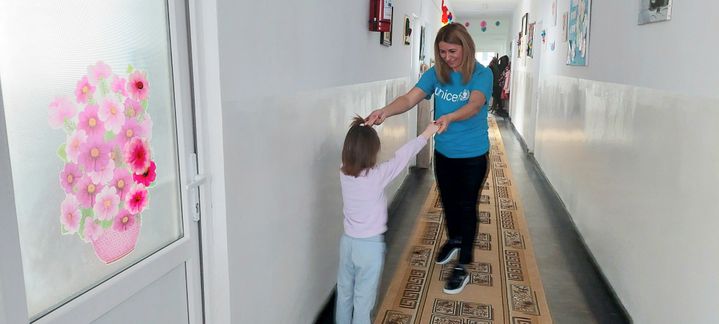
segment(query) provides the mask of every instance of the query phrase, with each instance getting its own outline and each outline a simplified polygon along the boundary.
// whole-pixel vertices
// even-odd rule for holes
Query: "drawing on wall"
[[[568,13],[566,12],[563,13],[562,24],[562,31],[563,37],[562,41],[565,42],[567,42],[568,38],[568,33],[567,35],[568,29],[567,27],[568,23]]]
[[[65,165],[59,175],[59,183],[66,195],[59,208],[61,235],[78,235],[80,239],[92,245],[98,258],[108,264],[123,258],[134,250],[140,230],[142,213],[149,205],[149,189],[153,188],[156,176],[156,165],[152,159],[150,143],[153,125],[148,110],[149,85],[146,73],[129,66],[126,76],[114,74],[108,65],[101,61],[88,68],[88,74],[81,77],[74,90],[74,98],[59,95],[49,106],[49,125],[55,129],[62,129],[66,135],[56,153]]]
[[[533,40],[535,23],[531,23],[528,28],[527,41],[527,48],[526,52],[528,57],[533,58]]]
[[[568,50],[566,63],[569,65],[582,66],[586,66],[587,62],[589,38],[590,24],[590,14],[591,0],[571,0],[568,21]]]
[[[651,23],[655,22],[666,21],[671,19],[671,14],[672,0],[640,0],[640,6],[638,20],[639,25]]]
[[[553,26],[556,26],[557,24],[557,0],[552,0],[552,9],[551,7],[552,13],[552,22]]]

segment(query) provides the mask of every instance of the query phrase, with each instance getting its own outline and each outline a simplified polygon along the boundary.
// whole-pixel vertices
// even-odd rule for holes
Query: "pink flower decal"
[[[79,209],[78,202],[74,195],[68,194],[61,205],[61,223],[63,227],[67,234],[71,234],[75,233],[79,229],[80,221],[82,217],[81,213]]]
[[[104,230],[102,226],[96,222],[91,218],[86,218],[85,225],[84,223],[83,240],[86,242],[94,242],[103,234]]]
[[[115,162],[111,159],[110,159],[104,169],[99,171],[90,171],[86,173],[91,177],[93,182],[98,183],[106,183],[110,182],[113,178],[115,169]]]
[[[92,84],[91,85],[86,75],[81,80],[77,82],[75,92],[76,100],[80,103],[87,103],[89,98],[91,98],[95,91],[95,87]]]
[[[128,118],[118,134],[116,141],[117,141],[117,145],[124,149],[126,143],[127,143],[132,139],[136,137],[145,137],[145,131],[143,127],[134,119],[130,119]]]
[[[133,173],[138,174],[144,173],[150,165],[150,147],[143,139],[135,137],[128,142],[125,146],[125,161],[128,165],[130,169]]]
[[[109,163],[111,146],[105,142],[102,137],[91,137],[80,147],[79,162],[87,172],[92,171],[102,171]]]
[[[134,179],[136,183],[142,184],[146,187],[149,187],[151,183],[155,181],[156,175],[156,166],[154,161],[151,161],[147,171],[141,174],[133,174],[133,179]]]
[[[78,159],[80,151],[80,147],[86,142],[87,138],[85,131],[81,130],[77,130],[77,131],[68,136],[66,144],[66,151],[67,157],[70,162],[78,162]]]
[[[127,98],[124,103],[125,109],[125,113],[128,118],[135,118],[141,114],[143,113],[142,105],[136,100],[129,98]]]
[[[113,221],[113,230],[118,232],[122,232],[126,231],[134,225],[135,221],[135,215],[132,214],[125,210],[124,210],[116,216]]]
[[[130,213],[137,214],[141,213],[147,206],[149,201],[146,188],[142,185],[134,185],[127,194],[125,198],[125,206]]]
[[[108,65],[101,61],[97,61],[96,65],[88,67],[89,81],[93,84],[97,84],[101,80],[106,79],[112,74],[111,69]]]
[[[120,197],[118,196],[114,187],[106,187],[96,196],[95,203],[93,209],[96,217],[100,220],[110,220],[118,213],[120,201]]]
[[[82,175],[77,165],[73,163],[67,163],[60,174],[60,182],[62,187],[66,193],[71,194],[74,192],[74,187]]]
[[[145,76],[142,72],[137,71],[130,74],[128,81],[127,89],[133,99],[142,100],[146,99],[147,95],[149,91],[149,86],[147,80]]]
[[[110,97],[104,99],[102,103],[98,112],[98,116],[101,121],[103,121],[106,129],[114,133],[118,133],[124,124],[125,122],[124,107]]]
[[[65,121],[75,116],[76,110],[74,103],[68,99],[63,97],[57,97],[49,106],[49,122],[51,127],[57,129],[63,127]]]
[[[92,208],[95,202],[95,198],[98,193],[102,190],[102,186],[100,184],[93,182],[89,176],[83,176],[78,183],[76,189],[77,195],[80,205],[84,208]]]
[[[133,184],[132,179],[129,172],[124,168],[117,168],[114,172],[114,176],[112,180],[110,185],[114,187],[116,191],[122,200],[124,200],[126,194],[130,189]]]
[[[157,178],[156,164],[152,159],[150,142],[152,138],[152,119],[148,112],[150,94],[147,73],[130,66],[127,74],[115,74],[107,63],[99,61],[87,68],[87,75],[80,76],[74,88],[67,90],[75,95],[68,97],[57,96],[48,106],[48,122],[51,128],[64,130],[66,136],[56,154],[64,162],[59,174],[59,184],[66,195],[60,206],[60,221],[63,235],[77,235],[85,242],[90,243],[99,259],[108,264],[122,258],[133,250],[140,231],[143,213],[149,206],[149,187]]]
[[[103,136],[105,131],[104,124],[100,119],[98,115],[98,105],[88,105],[84,110],[79,116],[79,123],[78,128],[84,131],[89,136]]]
[[[111,88],[113,92],[123,96],[126,96],[126,89],[125,91],[126,85],[126,80],[123,78],[116,76],[114,76],[112,81]]]

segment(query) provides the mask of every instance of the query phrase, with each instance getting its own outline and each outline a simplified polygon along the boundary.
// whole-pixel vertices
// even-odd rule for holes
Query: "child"
[[[353,121],[344,141],[340,177],[343,200],[344,226],[344,234],[341,238],[337,291],[336,324],[347,324],[370,323],[370,314],[374,306],[384,257],[385,247],[383,234],[386,230],[387,214],[387,202],[383,189],[404,170],[410,159],[416,155],[426,144],[432,135],[438,131],[438,126],[433,123],[429,125],[421,135],[411,140],[396,151],[393,158],[376,166],[377,155],[380,149],[380,142],[376,131],[370,126],[365,126],[363,118],[356,116]]]

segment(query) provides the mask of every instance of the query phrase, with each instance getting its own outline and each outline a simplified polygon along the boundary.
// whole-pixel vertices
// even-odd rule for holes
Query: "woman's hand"
[[[365,118],[365,125],[369,126],[382,124],[382,123],[385,119],[387,116],[386,112],[382,109],[377,109],[372,112],[369,116]]]
[[[453,120],[451,114],[447,114],[442,116],[434,122],[439,128],[438,133],[443,133],[448,128],[450,124]]]
[[[365,125],[370,126],[382,124],[386,118],[403,113],[407,111],[418,104],[426,95],[421,89],[414,87],[406,94],[398,97],[385,107],[373,111],[369,116],[365,118]]]

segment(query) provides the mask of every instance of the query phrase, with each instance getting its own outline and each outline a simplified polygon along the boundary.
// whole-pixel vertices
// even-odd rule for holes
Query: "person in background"
[[[387,229],[387,203],[384,193],[385,187],[403,171],[412,157],[416,155],[439,128],[436,124],[430,123],[421,135],[411,140],[396,151],[393,158],[381,164],[375,164],[380,148],[380,141],[377,133],[371,126],[365,125],[362,117],[357,116],[353,121],[346,135],[342,152],[342,164],[340,170],[340,179],[343,202],[344,232],[340,240],[340,252],[337,287],[336,316],[336,324],[369,324],[371,312],[375,303],[380,276],[383,267],[385,248],[383,234]]]
[[[493,94],[492,111],[496,114],[500,116],[507,117],[508,115],[504,109],[504,101],[502,98],[502,93],[506,81],[505,76],[505,71],[509,65],[509,57],[505,55],[499,59],[499,63],[497,65],[496,72],[494,75],[497,82],[494,84]]]
[[[503,74],[504,78],[504,83],[502,89],[501,97],[502,103],[502,112],[504,113],[503,117],[507,117],[509,116],[507,104],[506,104],[510,97],[511,83],[511,62],[508,62],[507,66],[505,69]]]
[[[498,85],[499,73],[499,69],[498,67],[499,61],[498,57],[494,56],[490,62],[487,67],[488,68],[492,71],[493,75],[493,91]],[[491,112],[494,112],[495,100],[492,92],[487,99],[489,107]]]
[[[465,27],[457,23],[450,23],[439,29],[434,43],[435,65],[422,75],[415,87],[383,108],[375,110],[365,119],[367,125],[381,124],[385,119],[408,111],[423,99],[435,95],[435,122],[440,128],[435,138],[434,169],[443,209],[448,239],[434,256],[437,264],[446,264],[459,254],[458,259],[445,283],[444,292],[450,294],[460,293],[470,280],[466,267],[473,262],[474,244],[478,229],[477,204],[479,194],[487,175],[489,142],[487,118],[487,100],[491,97],[493,88],[493,72],[475,60],[475,44]]]

